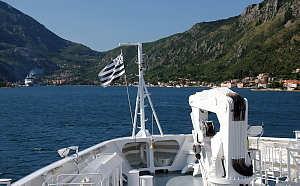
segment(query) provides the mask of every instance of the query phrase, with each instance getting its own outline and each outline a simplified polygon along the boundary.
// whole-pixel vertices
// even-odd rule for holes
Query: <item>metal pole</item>
[[[142,137],[146,137],[148,133],[147,132],[145,125],[145,105],[144,100],[147,95],[148,99],[153,113],[160,132],[161,136],[163,136],[163,133],[156,114],[151,100],[145,83],[144,80],[144,67],[143,58],[142,47],[142,43],[120,43],[119,46],[137,46],[138,48],[138,64],[139,78],[139,82],[137,96],[135,112],[133,127],[132,137],[136,136],[135,135],[135,131],[138,111],[138,105],[140,108],[140,125],[141,129],[140,132]]]

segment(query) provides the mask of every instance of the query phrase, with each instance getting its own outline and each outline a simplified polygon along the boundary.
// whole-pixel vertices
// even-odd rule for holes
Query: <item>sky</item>
[[[263,0],[2,0],[38,21],[51,31],[62,38],[73,42],[82,44],[96,51],[107,51],[117,47],[119,43],[136,42],[143,43],[148,42],[152,42],[171,35],[189,30],[195,24],[201,22],[208,22],[227,18],[240,15],[248,5],[260,3]]]

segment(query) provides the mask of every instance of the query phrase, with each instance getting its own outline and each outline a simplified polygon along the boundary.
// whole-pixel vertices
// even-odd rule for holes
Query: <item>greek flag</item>
[[[120,78],[125,72],[123,61],[123,57],[121,53],[117,58],[116,58],[101,71],[98,75],[99,79],[100,77],[101,86],[105,87],[109,86],[111,82]]]

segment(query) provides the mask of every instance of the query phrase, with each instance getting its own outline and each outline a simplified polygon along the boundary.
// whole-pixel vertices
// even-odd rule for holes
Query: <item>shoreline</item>
[[[236,89],[249,89],[251,91],[274,91],[291,92],[300,92],[300,90],[288,90],[284,89],[284,90],[277,88],[272,89],[274,88],[272,88],[260,89],[244,87],[245,88],[233,88]],[[195,87],[208,88],[212,88],[214,87],[204,86],[193,86],[183,87],[179,87],[171,86],[173,87],[159,86],[149,86],[149,87],[168,88],[188,88]],[[99,85],[42,85],[45,86],[101,86]],[[1,88],[15,88],[26,87],[24,86],[16,86],[12,87],[0,87]],[[124,85],[110,85],[113,86],[126,86]],[[132,84],[131,86],[133,86]],[[39,87],[38,85],[37,87]]]
[[[288,90],[276,89],[272,89],[269,88],[265,89],[249,89],[252,91],[277,91],[292,92],[300,92],[300,90]]]

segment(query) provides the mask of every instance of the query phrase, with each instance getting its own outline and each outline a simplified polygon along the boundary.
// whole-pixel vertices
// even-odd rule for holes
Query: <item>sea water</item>
[[[26,87],[6,89],[0,89],[1,102],[0,121],[0,178],[11,178],[15,181],[34,171],[60,159],[56,151],[62,148],[72,146],[79,146],[79,151],[103,141],[119,137],[130,136],[132,132],[132,119],[130,110],[134,113],[136,87],[128,87],[129,97],[126,87],[109,87],[105,88],[94,86],[41,86],[39,87]],[[249,104],[249,125],[264,125],[264,136],[283,137],[294,138],[293,130],[300,130],[300,92],[285,92],[251,91],[247,89],[232,89],[247,99]],[[191,109],[188,103],[189,95],[209,88],[168,88],[148,87],[161,126],[165,134],[191,134],[192,126],[190,115]],[[148,104],[146,108],[147,118],[146,126],[150,133],[158,135],[159,131],[155,123]],[[214,115],[211,120],[217,120]]]

